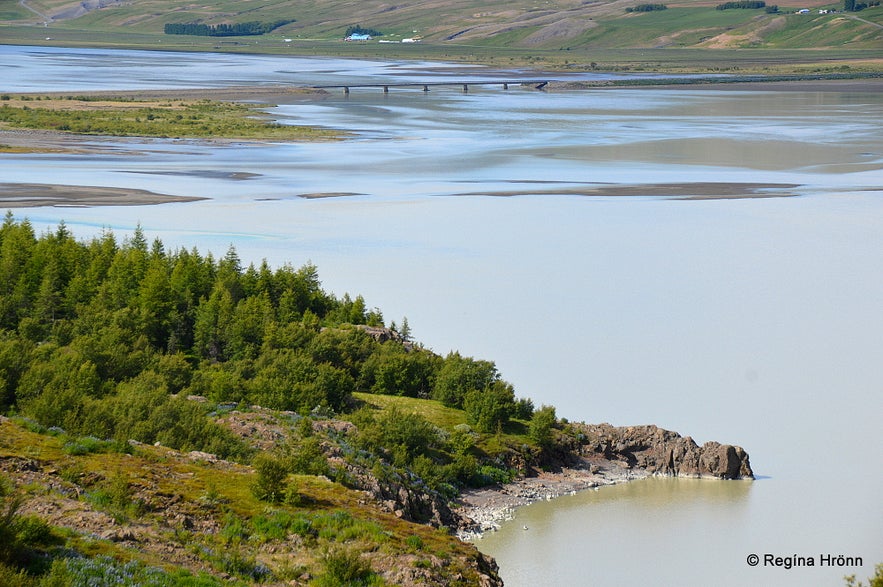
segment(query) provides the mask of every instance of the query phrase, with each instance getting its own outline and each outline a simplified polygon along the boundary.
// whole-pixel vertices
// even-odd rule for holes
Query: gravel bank
[[[615,462],[600,458],[586,459],[579,466],[554,472],[541,472],[537,476],[524,478],[507,485],[465,491],[459,498],[455,508],[456,513],[473,522],[457,531],[457,536],[463,540],[474,540],[486,532],[498,530],[501,523],[512,519],[516,508],[540,501],[553,499],[564,495],[649,477],[649,472],[630,469]]]

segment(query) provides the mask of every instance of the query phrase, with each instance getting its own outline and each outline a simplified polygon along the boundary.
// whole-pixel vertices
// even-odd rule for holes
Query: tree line
[[[241,23],[209,25],[201,23],[165,23],[163,33],[173,35],[186,35],[220,37],[233,36],[250,36],[266,34],[282,26],[295,22],[293,19],[270,22],[253,21]]]
[[[667,5],[663,4],[640,4],[633,7],[626,8],[626,12],[647,12],[665,10],[667,9]]]
[[[766,7],[766,3],[762,0],[741,0],[737,1],[733,1],[720,4],[716,6],[716,10],[741,9],[758,9]]]
[[[863,10],[870,7],[876,7],[880,6],[880,0],[873,0],[869,2],[859,2],[855,0],[844,0],[844,11],[851,12],[855,12]]]
[[[17,413],[48,427],[60,427],[72,434],[155,442],[184,450],[203,450],[230,457],[244,456],[248,450],[229,432],[205,417],[207,408],[186,398],[195,394],[209,399],[209,405],[228,404],[258,405],[277,410],[345,412],[352,408],[354,391],[435,399],[466,411],[467,422],[477,431],[493,433],[512,418],[531,419],[534,409],[530,400],[515,398],[513,386],[502,379],[494,363],[450,353],[445,358],[406,340],[385,327],[381,311],[368,308],[362,296],[336,296],[322,290],[315,265],[271,267],[265,262],[244,266],[232,245],[222,258],[183,248],[169,252],[159,239],[149,243],[140,228],[122,242],[109,230],[86,241],[76,240],[64,224],[38,236],[27,220],[19,222],[8,212],[0,228],[0,411]],[[379,330],[391,335],[384,341],[371,333]]]
[[[351,25],[346,29],[345,33],[345,37],[348,37],[352,35],[369,35],[373,37],[383,36],[382,32],[378,30],[364,27],[360,25]]]

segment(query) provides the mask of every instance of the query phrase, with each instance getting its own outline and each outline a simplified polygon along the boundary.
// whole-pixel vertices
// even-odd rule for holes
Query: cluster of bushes
[[[766,7],[764,0],[740,0],[738,1],[733,1],[720,4],[716,6],[716,10],[741,9],[758,9]]]
[[[354,518],[348,511],[342,510],[293,514],[283,510],[270,510],[249,520],[244,520],[232,514],[227,515],[219,534],[224,544],[224,549],[201,551],[202,557],[229,574],[245,579],[251,584],[268,582],[281,577],[250,556],[243,556],[240,551],[240,545],[247,541],[256,544],[264,544],[270,541],[287,541],[296,535],[302,543],[313,549],[323,545],[319,558],[322,570],[309,585],[332,587],[351,585],[356,586],[387,585],[372,569],[369,561],[361,556],[359,550],[343,544],[358,540],[378,545],[388,541],[389,535],[380,525],[373,522]],[[307,567],[297,565],[284,572],[282,576],[297,577],[307,571]]]
[[[626,8],[626,12],[647,12],[658,11],[667,9],[667,5],[663,4],[640,4],[633,7]]]
[[[168,23],[164,25],[164,33],[172,35],[186,35],[220,37],[235,36],[250,36],[266,34],[282,26],[295,22],[293,19],[276,21],[267,23],[256,21],[242,23],[209,25],[198,23]]]
[[[494,484],[511,482],[520,472],[511,468],[500,455],[488,455],[486,443],[479,443],[483,436],[469,424],[456,425],[452,430],[441,430],[420,414],[403,412],[394,406],[384,410],[378,414],[369,409],[361,409],[349,417],[359,427],[349,457],[358,464],[370,467],[375,477],[418,489],[429,489],[449,498],[454,498],[462,487],[481,487]],[[536,412],[529,424],[529,436],[539,448],[552,443],[552,429],[555,425],[554,409],[544,408]],[[534,440],[534,426],[540,435]],[[496,433],[491,439],[498,439]]]
[[[39,518],[20,514],[21,499],[11,482],[4,476],[0,475],[0,585],[6,579],[10,580],[7,584],[17,584],[11,578],[20,574],[17,568],[31,568],[40,563],[39,551],[57,542],[48,525]]]

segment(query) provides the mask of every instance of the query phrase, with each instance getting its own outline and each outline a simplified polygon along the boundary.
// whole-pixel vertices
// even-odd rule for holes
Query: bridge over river
[[[384,93],[388,93],[391,88],[420,88],[427,93],[431,87],[444,86],[461,86],[463,92],[468,92],[469,86],[501,86],[505,91],[511,86],[519,85],[524,86],[532,86],[536,89],[541,90],[552,80],[546,79],[506,79],[504,80],[478,80],[456,81],[418,82],[367,83],[324,85],[311,86],[315,89],[342,89],[345,94],[349,94],[351,89],[368,88],[382,88]]]

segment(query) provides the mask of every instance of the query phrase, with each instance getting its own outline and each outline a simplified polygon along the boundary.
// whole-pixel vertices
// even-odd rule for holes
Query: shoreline
[[[235,85],[220,87],[202,88],[198,87],[186,88],[126,89],[112,90],[59,91],[3,92],[11,97],[22,96],[39,96],[62,99],[72,97],[118,99],[133,102],[155,100],[198,100],[209,99],[221,101],[237,101],[254,100],[260,98],[277,98],[298,99],[304,101],[319,99],[331,95],[325,90],[305,86],[274,84],[265,85]]]
[[[531,504],[581,492],[648,478],[654,475],[648,471],[632,469],[602,458],[591,459],[583,457],[577,467],[564,467],[556,472],[541,471],[536,476],[523,477],[505,485],[466,490],[459,495],[453,509],[456,514],[472,523],[458,529],[455,536],[464,541],[474,541],[480,539],[485,533],[499,530],[502,523],[513,520],[516,509]]]
[[[612,89],[657,90],[709,89],[743,91],[793,91],[878,92],[883,91],[883,76],[801,79],[784,79],[772,76],[768,79],[756,78],[733,79],[725,78],[704,78],[700,80],[674,77],[637,83],[626,80],[552,80],[540,91],[572,91]],[[202,88],[198,87],[186,88],[127,89],[113,90],[5,92],[9,96],[40,96],[55,98],[79,97],[117,99],[128,101],[171,100],[210,100],[240,102],[257,102],[268,104],[300,102],[304,103],[327,99],[336,95],[325,89],[302,85],[273,84],[257,86],[251,85]]]
[[[502,522],[512,519],[515,508],[536,502],[582,491],[657,476],[701,478],[706,477],[722,480],[755,479],[748,456],[742,447],[710,441],[699,446],[689,437],[651,425],[616,427],[609,424],[577,424],[577,440],[562,448],[567,466],[555,466],[553,473],[528,467],[528,473],[537,473],[533,476],[521,477],[512,483],[462,492],[452,509],[463,520],[456,530],[460,540],[475,540],[487,532],[499,529]]]

